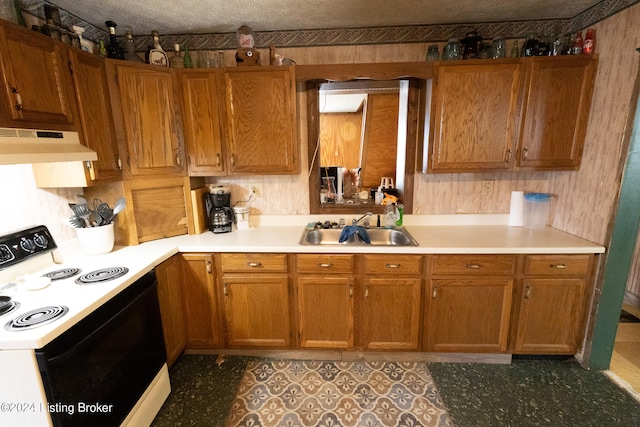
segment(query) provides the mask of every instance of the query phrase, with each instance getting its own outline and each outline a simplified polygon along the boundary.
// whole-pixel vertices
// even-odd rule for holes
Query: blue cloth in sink
[[[352,226],[345,226],[342,231],[339,238],[340,243],[347,241],[353,235],[357,234],[360,239],[365,243],[370,244],[370,239],[366,230],[364,227],[360,226],[350,225]]]

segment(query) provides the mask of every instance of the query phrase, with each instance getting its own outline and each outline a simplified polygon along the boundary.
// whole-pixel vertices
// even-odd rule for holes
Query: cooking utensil
[[[122,211],[126,206],[126,200],[124,197],[120,197],[122,198],[117,199],[114,205],[113,211],[110,217],[106,218],[105,219],[107,224],[111,223],[118,213]]]
[[[84,203],[85,204],[75,204],[77,205],[71,207],[73,211],[76,216],[83,219],[86,225],[87,226],[91,226],[91,223],[89,222],[89,218],[91,214],[88,204]]]
[[[103,219],[103,224],[107,224],[109,223],[109,219],[112,218],[113,212],[113,211],[109,206],[107,203],[101,202],[95,209],[95,210]]]
[[[71,216],[68,221],[69,225],[70,225],[75,228],[84,228],[86,224],[85,224],[84,220],[81,219],[76,216]]]

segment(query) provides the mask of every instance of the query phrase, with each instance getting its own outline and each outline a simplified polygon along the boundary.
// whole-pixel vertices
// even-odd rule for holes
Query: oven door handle
[[[101,325],[80,341],[68,348],[62,353],[56,356],[47,357],[47,364],[51,365],[55,365],[59,363],[63,363],[69,359],[74,357],[96,340],[100,338],[102,331],[111,326],[114,322],[118,320],[120,316],[149,293],[155,290],[156,286],[151,286],[144,290],[126,305],[119,310],[108,319]]]

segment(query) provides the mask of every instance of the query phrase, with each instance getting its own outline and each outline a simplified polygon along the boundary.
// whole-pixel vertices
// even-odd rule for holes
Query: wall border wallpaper
[[[453,37],[463,38],[468,30],[475,29],[486,39],[490,39],[499,34],[507,38],[524,38],[528,33],[553,34],[567,34],[586,28],[639,2],[640,0],[603,0],[571,19],[561,20],[495,22],[488,23],[431,25],[327,29],[255,32],[256,47],[304,47],[407,43],[441,42]],[[162,35],[161,42],[165,50],[172,50],[173,44],[188,45],[191,50],[236,49],[236,33],[207,33],[205,34],[174,34]],[[69,27],[76,25],[86,28],[84,37],[95,42],[108,36],[105,29],[97,27],[62,9],[60,13],[63,24]],[[24,12],[39,18],[44,19],[43,5],[56,3],[40,0],[18,0]],[[145,52],[151,43],[151,35],[136,35],[136,51]]]

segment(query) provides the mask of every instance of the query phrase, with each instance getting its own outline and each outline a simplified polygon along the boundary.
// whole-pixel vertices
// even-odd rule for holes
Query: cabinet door
[[[369,349],[396,350],[418,350],[420,333],[421,279],[398,279],[386,278],[384,279],[365,279],[364,284],[363,329],[365,347]]]
[[[176,101],[173,90],[173,79],[171,69],[146,65],[134,65],[124,64],[120,61],[110,60],[107,64],[114,64],[116,71],[121,116],[124,127],[128,157],[128,178],[161,174],[178,176],[185,175],[182,147],[178,136],[179,128],[177,124]]]
[[[58,128],[64,130],[73,130],[75,106],[69,72],[66,50],[64,45],[42,35],[3,21],[0,26],[0,63],[4,85],[0,125],[17,127],[15,126],[50,128]]]
[[[228,347],[289,347],[291,342],[289,292],[288,279],[283,277],[263,277],[259,275],[251,275],[243,278],[235,277],[222,277],[224,301],[225,325]]]
[[[467,172],[493,170],[498,171],[512,168],[511,154],[516,145],[518,118],[518,101],[520,86],[520,65],[516,62],[511,62],[496,64],[476,64],[442,64],[437,67],[432,106],[434,119],[429,165],[429,172]]]
[[[577,170],[580,164],[590,107],[597,60],[588,56],[582,57],[571,56],[556,58],[533,58],[527,62],[527,82],[519,147],[518,167],[524,169],[557,169]]]
[[[581,333],[579,326],[582,324],[585,288],[586,284],[584,279],[526,279],[521,295],[515,342],[515,353],[554,354],[574,354],[577,350]]]
[[[83,144],[98,153],[98,161],[92,162],[92,166],[89,170],[91,181],[117,180],[122,178],[122,174],[120,164],[115,133],[114,123],[104,60],[98,56],[75,50],[70,50],[69,54],[72,71],[72,77],[79,113],[80,125],[82,130]]]
[[[304,348],[353,348],[354,334],[354,313],[353,278],[336,277],[308,276],[298,278],[297,282],[300,346]]]
[[[513,280],[504,278],[488,279],[456,279],[443,279],[431,280],[430,287],[429,321],[427,328],[428,340],[427,351],[455,352],[496,353],[504,352],[507,347],[508,330],[513,284]]]
[[[222,344],[220,322],[221,317],[217,308],[212,255],[192,254],[182,254],[183,274],[183,291],[186,332],[186,343],[188,347],[220,347]]]
[[[225,69],[226,128],[231,172],[235,174],[293,174],[299,172],[298,155],[295,84],[294,67],[241,67],[237,69]]]
[[[183,307],[183,294],[184,286],[182,268],[180,261],[180,256],[176,255],[163,262],[155,268],[158,284],[158,294],[168,365],[171,366],[183,352],[186,346],[185,319]]]
[[[184,70],[181,75],[184,112],[183,118],[185,138],[185,147],[187,155],[190,176],[201,176],[220,175],[225,173],[224,159],[226,154],[222,143],[220,123],[220,113],[218,105],[223,92],[218,88],[219,72],[210,70],[205,71],[195,70]]]

